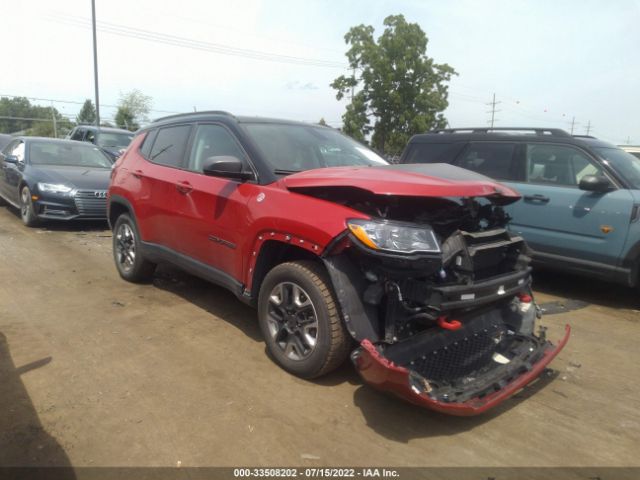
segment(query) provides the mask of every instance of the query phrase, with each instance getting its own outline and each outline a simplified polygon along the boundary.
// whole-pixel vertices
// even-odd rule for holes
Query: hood
[[[85,189],[92,190],[107,190],[110,182],[110,169],[63,166],[39,166],[34,168],[34,176],[39,181],[50,183],[63,183],[81,190]]]
[[[333,187],[348,187],[361,189],[377,195],[399,196],[446,197],[491,197],[496,203],[503,204],[512,203],[520,198],[520,194],[514,190],[487,177],[468,170],[447,164],[406,164],[395,165],[352,167],[337,167],[316,169],[293,174],[284,178],[283,182],[287,189],[294,191],[312,188]]]

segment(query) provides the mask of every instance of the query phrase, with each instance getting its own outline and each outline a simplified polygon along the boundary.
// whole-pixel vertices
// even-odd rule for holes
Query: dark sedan
[[[17,137],[3,149],[0,155],[0,202],[4,201],[20,209],[22,219],[26,226],[33,226],[43,219],[67,220],[80,219],[93,220],[106,218],[106,194],[109,184],[112,163],[106,155],[94,145],[72,141],[32,137]]]

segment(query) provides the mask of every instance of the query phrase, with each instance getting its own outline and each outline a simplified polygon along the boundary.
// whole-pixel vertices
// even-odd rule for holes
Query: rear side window
[[[191,128],[191,125],[179,125],[181,126],[168,127],[160,129],[153,144],[150,155],[149,160],[155,163],[173,167],[180,167],[182,163],[183,158],[188,141]]]
[[[150,158],[151,150],[156,136],[159,130],[155,129],[148,132],[147,133],[140,148],[140,151],[143,156],[148,159]]]
[[[516,144],[512,143],[506,143],[479,142],[469,144],[469,146],[456,163],[457,166],[479,173],[498,180],[519,180],[518,170],[515,158]]]
[[[415,143],[410,146],[407,154],[401,163],[452,163],[465,145],[465,143]]]

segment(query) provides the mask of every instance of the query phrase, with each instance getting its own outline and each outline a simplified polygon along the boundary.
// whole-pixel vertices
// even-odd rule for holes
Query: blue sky
[[[448,63],[460,73],[451,83],[450,106],[446,113],[452,127],[487,125],[490,96],[496,92],[500,112],[496,114],[498,126],[548,126],[568,129],[573,116],[577,122],[575,133],[583,133],[590,120],[593,134],[616,143],[640,143],[640,0],[539,0],[535,1],[461,0],[340,0],[183,0],[179,3],[144,0],[96,0],[98,17],[103,29],[98,34],[101,104],[114,105],[120,93],[136,88],[153,97],[153,117],[162,116],[164,111],[223,109],[234,113],[281,117],[316,122],[321,117],[338,127],[345,103],[337,101],[329,83],[344,71],[344,35],[353,24],[371,24],[379,34],[386,15],[402,13],[409,21],[419,23],[429,38],[428,55],[441,63]],[[0,81],[0,94],[79,101],[93,96],[90,0],[51,2],[43,0],[2,1],[4,45],[3,58],[6,69]],[[331,62],[328,66],[295,65],[211,52],[211,45]],[[164,44],[139,38],[158,33],[209,44],[206,51]],[[66,103],[53,104],[69,117],[76,114],[79,106]],[[122,35],[122,27],[143,29],[133,37]],[[115,109],[104,106],[103,117],[113,117]]]

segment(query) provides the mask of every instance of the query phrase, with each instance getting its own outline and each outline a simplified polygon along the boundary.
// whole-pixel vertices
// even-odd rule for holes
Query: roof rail
[[[524,127],[469,127],[467,128],[454,128],[438,129],[430,131],[429,133],[441,134],[446,133],[462,133],[485,134],[504,131],[508,132],[513,131],[530,131],[540,136],[546,135],[564,137],[570,137],[571,135],[564,130],[556,128]]]
[[[598,138],[590,135],[584,135],[574,134],[573,137],[580,138],[586,138],[595,139]]]
[[[182,117],[186,117],[209,114],[207,115],[223,115],[233,117],[235,118],[234,115],[226,111],[218,110],[213,110],[209,111],[203,111],[191,112],[176,114],[158,118],[153,120],[152,123],[154,123],[170,119],[178,118]]]

